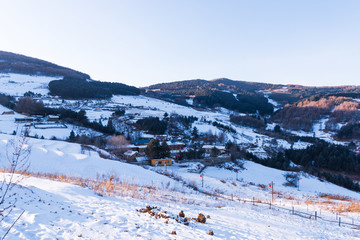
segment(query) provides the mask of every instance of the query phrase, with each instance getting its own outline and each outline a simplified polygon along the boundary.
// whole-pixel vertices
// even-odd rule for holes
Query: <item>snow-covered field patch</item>
[[[63,77],[36,76],[10,73],[8,74],[0,74],[0,92],[3,93],[15,96],[21,96],[28,91],[30,91],[44,95],[46,95],[49,93],[48,84],[50,81],[55,80],[62,78]]]

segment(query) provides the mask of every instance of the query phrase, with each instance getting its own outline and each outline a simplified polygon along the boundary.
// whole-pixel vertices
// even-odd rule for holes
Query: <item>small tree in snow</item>
[[[16,192],[12,191],[14,187],[22,178],[22,174],[25,173],[29,166],[29,157],[31,149],[28,143],[29,128],[26,128],[21,131],[17,131],[19,134],[14,137],[14,139],[9,140],[6,147],[7,166],[4,169],[3,179],[1,180],[0,187],[0,222],[10,213],[12,209],[15,205],[17,200],[17,196]]]

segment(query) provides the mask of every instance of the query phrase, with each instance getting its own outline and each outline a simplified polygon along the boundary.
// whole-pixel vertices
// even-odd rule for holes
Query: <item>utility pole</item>
[[[298,192],[299,190],[299,185],[300,181],[299,183],[299,178],[298,177],[297,182]]]
[[[270,185],[269,183],[269,188],[271,188],[272,199],[271,202],[273,202],[274,188],[273,189],[274,185],[273,180]]]

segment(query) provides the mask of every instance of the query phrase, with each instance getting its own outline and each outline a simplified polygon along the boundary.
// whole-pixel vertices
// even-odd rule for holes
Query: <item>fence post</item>
[[[233,194],[231,194],[231,201],[233,201]]]
[[[336,220],[338,220],[338,213],[336,213]]]
[[[341,225],[341,217],[339,217],[339,228]]]
[[[271,201],[269,204],[271,210]]]
[[[294,216],[294,206],[292,206],[292,213]]]
[[[315,211],[315,220],[317,220],[317,211]]]
[[[253,206],[254,204],[254,196],[253,198]]]

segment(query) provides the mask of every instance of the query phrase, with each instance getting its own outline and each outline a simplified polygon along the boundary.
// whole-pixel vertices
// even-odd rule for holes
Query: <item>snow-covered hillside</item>
[[[21,96],[28,91],[30,91],[44,95],[47,95],[49,92],[48,88],[48,84],[50,81],[58,79],[63,77],[36,76],[28,75],[21,74],[9,73],[7,74],[0,74],[0,93],[3,93],[14,96]]]
[[[6,239],[197,239],[360,239],[360,232],[348,225],[340,227],[335,223],[314,220],[313,215],[315,211],[327,219],[338,219],[334,212],[338,206],[359,205],[360,194],[302,172],[298,172],[300,187],[286,186],[286,175],[292,173],[271,168],[241,159],[230,161],[230,153],[222,153],[227,162],[213,164],[211,158],[177,161],[166,167],[153,167],[143,162],[126,163],[124,155],[116,157],[103,149],[110,135],[56,120],[52,121],[42,116],[40,121],[31,120],[27,123],[19,123],[19,119],[29,117],[0,105],[0,170],[9,167],[9,155],[13,151],[11,143],[17,140],[26,126],[31,126],[29,137],[20,151],[30,150],[26,177],[14,188],[18,201],[14,210],[4,221],[0,221],[0,237],[5,232],[20,214],[24,213],[9,234]],[[72,100],[48,96],[48,82],[57,78],[4,73],[0,77],[0,92],[20,97],[27,91],[46,95],[41,99],[48,108],[62,107],[77,112],[84,110],[89,120],[106,126],[111,120],[119,121],[140,136],[166,138],[177,141],[186,146],[181,150],[207,144],[204,139],[192,144],[192,132],[196,126],[199,135],[225,135],[219,144],[224,150],[227,140],[263,159],[282,149],[302,149],[308,147],[310,143],[281,136],[274,131],[275,123],[267,124],[268,131],[235,124],[229,120],[231,114],[242,116],[246,115],[219,108],[201,110],[144,96],[114,96],[110,99]],[[171,136],[157,136],[136,128],[136,121],[148,117],[169,118],[173,115],[192,116],[198,119],[178,131],[182,134]],[[64,141],[72,131],[77,135],[83,134],[93,137],[102,137],[103,144],[98,147]],[[148,205],[159,207],[169,216],[168,220],[136,211]],[[342,212],[342,221],[360,226],[360,211],[349,211]],[[314,125],[315,136],[332,142],[331,135],[324,130],[325,119]],[[96,184],[104,180],[116,185],[112,190],[100,190]],[[194,221],[199,213],[210,215],[205,224]],[[191,222],[187,225],[177,215],[182,209]],[[289,214],[292,208],[306,213],[306,217]],[[292,132],[296,135],[312,136],[311,133]],[[117,120],[112,113],[123,110]],[[2,171],[0,175],[0,182],[8,175]],[[254,116],[259,121],[264,116]],[[214,232],[213,236],[208,235],[209,230]],[[255,200],[265,203],[256,205]],[[65,126],[56,129],[56,124]],[[281,107],[272,101],[273,106]]]
[[[122,197],[117,198],[97,195],[92,191],[70,184],[35,178],[26,178],[21,182],[22,188],[18,187],[16,189],[20,198],[11,216],[1,223],[0,235],[3,235],[5,231],[20,214],[24,210],[24,214],[8,234],[7,239],[170,239],[298,239],[355,239],[360,237],[360,233],[356,230],[346,227],[339,227],[335,224],[312,220],[270,209],[266,207],[243,203],[226,201],[218,202],[201,195],[197,195],[197,204],[161,201],[157,202],[151,202],[144,200]],[[148,213],[141,213],[137,211],[147,205],[157,207],[166,212],[169,219],[151,217]],[[186,217],[196,218],[199,213],[210,216],[204,224],[191,219],[188,226],[174,219],[182,219],[176,216],[182,209]],[[213,236],[208,235],[209,230],[213,232]],[[185,194],[177,198],[186,198]]]

